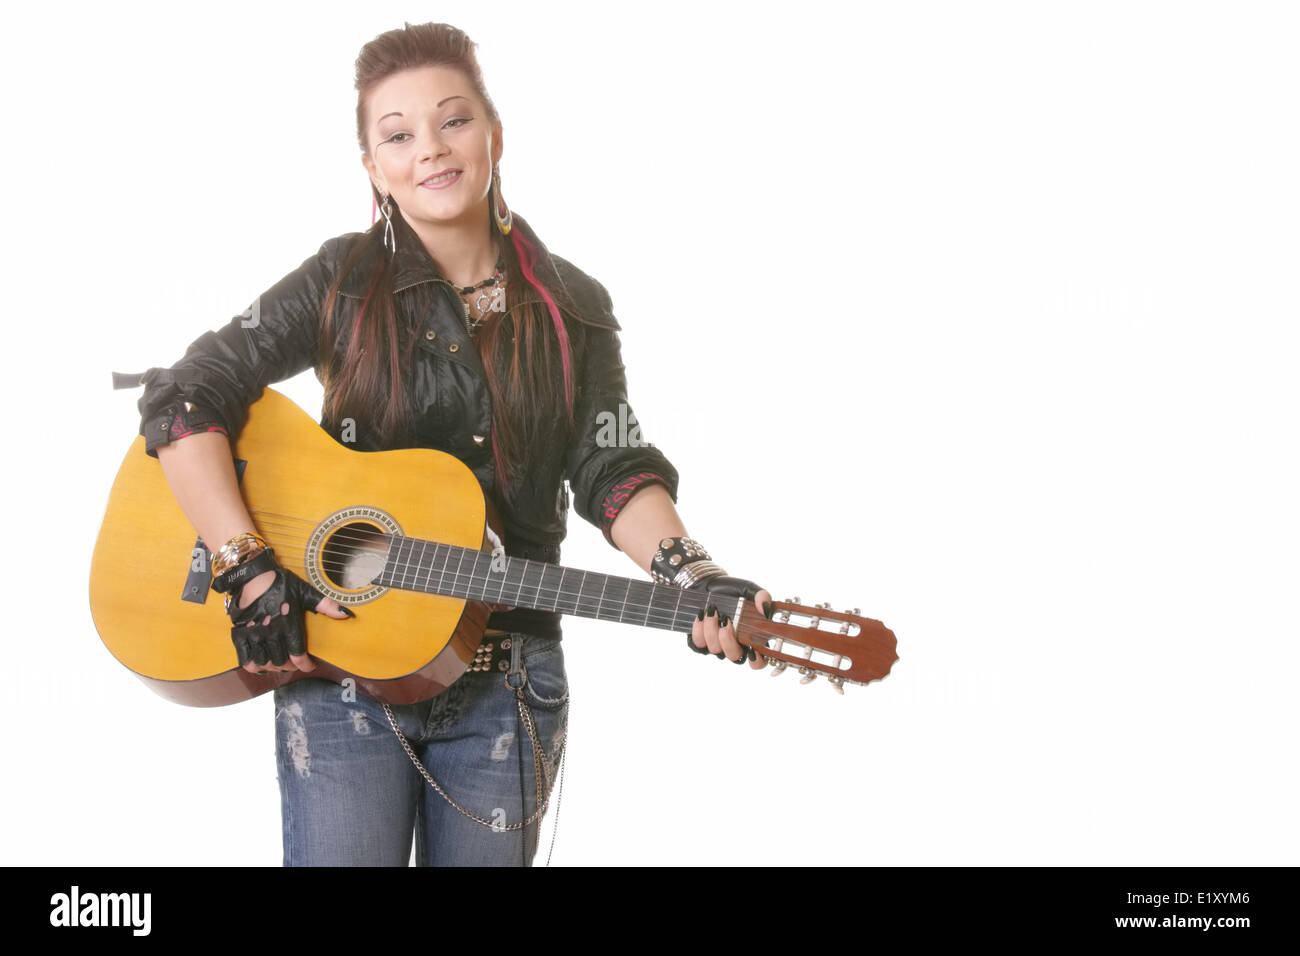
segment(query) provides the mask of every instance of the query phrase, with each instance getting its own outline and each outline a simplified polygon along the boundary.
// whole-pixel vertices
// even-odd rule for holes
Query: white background
[[[278,865],[281,857],[271,698],[205,711],[164,702],[116,663],[95,634],[86,596],[90,554],[113,476],[137,429],[136,391],[111,391],[109,373],[172,363],[201,331],[221,325],[332,236],[369,226],[372,208],[355,138],[353,62],[363,42],[408,20],[445,19],[471,34],[505,125],[504,194],[551,248],[601,280],[613,294],[637,417],[681,472],[680,514],[724,566],[785,596],[859,607],[897,632],[900,659],[889,678],[844,695],[689,654],[680,636],[572,619],[564,641],[574,701],[555,864],[794,863],[941,864],[1296,864],[1296,387],[1300,38],[1293,7],[1260,3],[581,4],[555,3],[92,5],[7,14],[3,40],[7,446],[3,863]],[[563,551],[565,565],[642,576],[576,515]],[[316,415],[320,389],[310,374],[283,388]]]

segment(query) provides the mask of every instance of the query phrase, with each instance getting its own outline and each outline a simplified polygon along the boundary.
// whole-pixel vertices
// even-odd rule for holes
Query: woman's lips
[[[449,178],[432,180],[420,183],[420,188],[429,189],[443,189],[458,182],[463,172],[457,169]]]

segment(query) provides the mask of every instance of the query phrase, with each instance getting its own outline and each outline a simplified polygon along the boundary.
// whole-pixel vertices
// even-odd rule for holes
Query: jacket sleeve
[[[247,419],[247,407],[260,397],[265,386],[297,374],[314,366],[318,348],[320,309],[337,267],[341,236],[327,240],[317,252],[259,296],[246,311],[220,329],[204,333],[192,343],[180,361],[168,369],[152,368],[142,378],[145,390],[138,404],[141,415],[140,433],[145,436],[147,453],[156,457],[157,446],[168,442],[173,431],[182,434],[197,430],[223,430],[233,440]]]
[[[602,529],[611,545],[615,545],[607,532],[613,515],[634,491],[651,484],[662,484],[676,503],[679,474],[664,454],[640,435],[640,425],[628,402],[626,380],[619,338],[615,329],[584,324],[584,355],[575,397],[575,436],[567,452],[565,474],[573,493],[574,508],[583,519]],[[610,305],[609,295],[598,282],[596,286],[606,305]]]

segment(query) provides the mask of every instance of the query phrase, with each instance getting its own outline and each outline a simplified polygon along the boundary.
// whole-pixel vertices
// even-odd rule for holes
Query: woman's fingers
[[[719,612],[719,622],[725,619],[725,625],[719,624],[719,642],[720,648],[728,660],[734,662],[740,659],[744,651],[735,635],[735,629],[729,615]]]
[[[692,624],[691,638],[694,646],[702,650],[707,650],[707,643],[703,626],[704,615],[702,611],[697,612],[696,620]]]
[[[343,619],[352,618],[356,616],[354,612],[337,603],[334,599],[325,596],[316,606],[316,611],[337,619]]]
[[[707,648],[712,653],[716,655],[723,653],[720,637],[720,631],[717,607],[710,606],[706,608],[704,620],[701,626],[703,630]]]
[[[734,662],[741,660],[747,653],[747,649],[736,636],[734,623],[726,613],[710,603],[702,617],[698,616],[692,625],[691,640],[695,647],[701,648]],[[764,605],[772,600],[770,592],[759,589],[753,601],[754,612],[745,609],[746,619],[751,612],[764,617]],[[749,663],[752,669],[761,669],[767,665],[756,653],[755,659]]]
[[[765,617],[764,610],[764,605],[772,600],[770,593],[765,590],[760,590],[757,594],[754,601],[755,607],[759,615]],[[766,663],[759,654],[756,647],[754,659],[750,663],[751,669],[761,669],[765,667]]]

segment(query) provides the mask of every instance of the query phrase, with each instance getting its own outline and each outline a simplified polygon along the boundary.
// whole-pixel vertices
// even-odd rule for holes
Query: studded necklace
[[[505,280],[504,276],[505,264],[504,254],[498,258],[493,275],[474,285],[463,287],[454,287],[461,298],[465,314],[466,330],[472,336],[488,321],[483,316],[492,311],[505,311]],[[473,304],[480,314],[479,318],[471,318],[468,297],[478,293]]]

